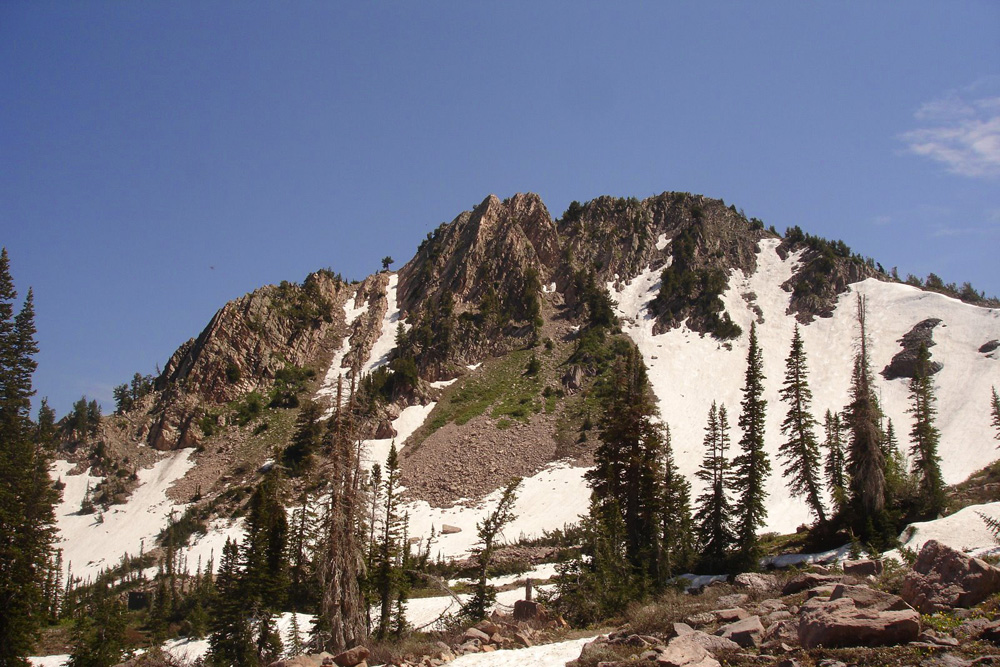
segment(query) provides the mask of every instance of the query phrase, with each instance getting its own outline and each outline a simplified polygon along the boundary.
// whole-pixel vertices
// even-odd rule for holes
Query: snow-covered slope
[[[893,420],[900,443],[905,450],[909,425],[907,380],[884,381],[878,374],[901,349],[896,341],[920,321],[933,316],[943,321],[934,331],[932,358],[945,364],[934,380],[938,398],[941,466],[947,483],[955,483],[998,458],[987,415],[990,386],[1000,384],[1000,362],[977,351],[983,343],[1000,337],[1000,311],[980,308],[909,286],[870,279],[853,285],[840,299],[832,318],[820,318],[801,328],[809,363],[809,381],[814,397],[813,411],[819,422],[827,409],[838,412],[847,404],[854,345],[857,339],[856,293],[867,297],[872,363],[884,412]],[[659,288],[659,271],[648,270],[623,286],[609,285],[626,331],[642,351],[663,418],[671,428],[673,446],[680,470],[691,480],[703,457],[702,438],[708,410],[713,400],[728,406],[734,444],[741,437],[736,428],[748,343],[746,334],[728,346],[683,328],[653,336],[653,320],[646,309]],[[793,254],[782,261],[776,251],[778,239],[761,240],[756,272],[749,276],[733,271],[723,301],[733,320],[748,333],[751,321],[759,319],[752,306],[760,308],[762,321],[757,324],[759,343],[763,352],[768,417],[765,443],[774,469],[768,483],[768,530],[787,532],[811,520],[804,503],[789,496],[776,455],[782,440],[779,426],[787,411],[778,394],[796,320],[786,314],[790,295],[779,286],[793,274],[799,256]]]

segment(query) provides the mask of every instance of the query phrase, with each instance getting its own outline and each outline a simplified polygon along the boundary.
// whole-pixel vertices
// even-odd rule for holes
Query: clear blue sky
[[[224,302],[264,284],[296,279],[325,266],[357,279],[378,269],[383,254],[407,261],[426,233],[492,193],[539,192],[555,217],[571,202],[606,194],[643,197],[671,189],[721,197],[781,230],[796,223],[810,233],[844,239],[852,248],[902,272],[970,282],[991,295],[1000,290],[1000,2],[734,2],[730,3],[448,2],[5,2],[0,3],[0,243],[8,248],[17,287],[35,287],[40,348],[35,386],[62,414],[83,393],[112,408],[111,388],[136,372],[152,372],[179,344],[196,335]]]

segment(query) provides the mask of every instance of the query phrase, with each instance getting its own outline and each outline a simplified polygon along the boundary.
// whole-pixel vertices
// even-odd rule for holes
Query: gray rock
[[[722,609],[713,611],[716,620],[721,623],[730,623],[750,617],[750,613],[745,609],[738,607]]]
[[[719,636],[713,635],[700,631],[695,630],[682,636],[698,644],[711,653],[716,653],[720,651],[735,650],[739,649],[740,645],[730,639]]]
[[[827,575],[810,573],[806,573],[797,576],[788,581],[782,589],[782,596],[791,595],[803,591],[815,588],[822,585],[834,585],[840,582],[836,577]]]
[[[719,662],[704,648],[692,639],[692,635],[687,635],[670,640],[669,644],[660,651],[655,664],[665,667],[721,667]]]
[[[753,592],[763,592],[777,588],[778,581],[776,576],[762,573],[742,573],[735,576],[733,583],[735,587],[749,590]]]
[[[721,596],[716,603],[719,607],[729,608],[743,606],[749,599],[749,595],[740,593]]]
[[[840,584],[835,587],[830,596],[831,601],[843,598],[848,598],[854,601],[855,605],[859,608],[874,609],[880,611],[894,611],[912,609],[901,597],[873,589],[867,586],[859,585],[855,586]]]
[[[845,574],[859,577],[879,576],[883,571],[883,562],[880,560],[862,559],[864,560],[846,561],[843,564],[843,569]]]

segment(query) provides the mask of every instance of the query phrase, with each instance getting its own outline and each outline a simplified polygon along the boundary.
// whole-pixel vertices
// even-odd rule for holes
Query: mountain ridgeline
[[[723,201],[686,193],[665,193],[644,200],[600,197],[584,204],[574,203],[555,221],[537,194],[519,194],[502,201],[494,196],[429,233],[411,260],[399,271],[398,306],[409,328],[401,333],[394,356],[412,361],[422,382],[453,378],[467,366],[536,343],[543,324],[543,313],[580,324],[592,309],[588,294],[608,283],[623,284],[648,267],[662,271],[661,289],[650,307],[659,333],[682,325],[724,341],[742,333],[720,301],[732,270],[755,271],[758,241],[778,235]],[[257,394],[265,404],[283,402],[280,395],[301,391],[325,369],[335,349],[350,341],[342,363],[346,375],[361,365],[375,340],[385,310],[388,275],[380,272],[352,285],[327,269],[309,275],[303,283],[263,287],[222,307],[199,337],[180,346],[157,379],[153,396],[135,407],[149,418],[137,420],[130,435],[163,450],[194,446],[214,433],[221,407]],[[829,243],[793,228],[778,249],[783,253],[805,250],[797,272],[781,287],[792,294],[789,311],[802,321],[827,316],[848,285],[870,277],[891,280],[871,262],[852,254],[843,242]],[[349,300],[352,307],[368,305],[366,315],[353,323],[346,321],[344,306]],[[559,302],[555,309],[541,307],[545,299]],[[405,399],[427,398],[418,388]]]

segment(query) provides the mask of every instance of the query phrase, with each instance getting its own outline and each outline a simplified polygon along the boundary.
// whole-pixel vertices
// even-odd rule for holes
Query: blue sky
[[[493,193],[539,192],[555,217],[571,202],[606,194],[643,197],[673,189],[723,198],[781,230],[795,223],[813,234],[843,239],[854,249],[902,272],[970,282],[990,295],[1000,292],[1000,4],[993,2],[470,3],[0,2],[0,243],[8,248],[17,287],[35,289],[40,351],[34,385],[62,414],[83,393],[112,409],[111,389],[137,371],[148,373],[199,331],[225,302],[266,283],[300,279],[324,266],[356,279],[374,271],[387,253],[403,263],[427,232]]]

